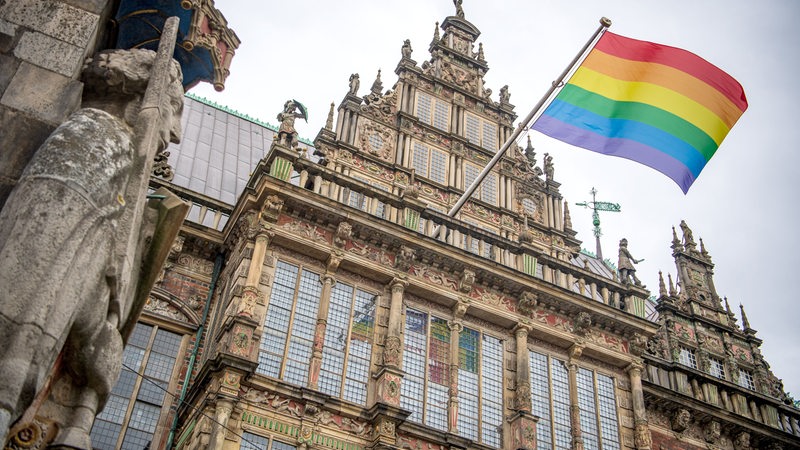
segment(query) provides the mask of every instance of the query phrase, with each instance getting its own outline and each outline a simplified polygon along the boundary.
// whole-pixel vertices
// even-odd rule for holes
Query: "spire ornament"
[[[669,295],[673,297],[677,295],[677,291],[674,284],[672,279],[671,274],[668,273],[668,278],[669,292],[668,290]]]
[[[334,110],[335,104],[332,102],[330,106],[329,112],[326,120],[325,129],[329,131],[333,131],[333,126]]]
[[[564,228],[567,229],[572,229],[572,223],[570,214],[568,206],[568,201],[564,200],[563,206],[564,210]]]
[[[663,297],[667,295],[667,292],[662,272],[660,270],[659,273],[659,295]]]
[[[756,330],[752,329],[750,325],[749,321],[746,315],[743,305],[740,302],[740,307],[742,323],[742,328],[745,333],[746,334],[751,335],[755,335],[756,331]]]
[[[434,35],[431,44],[438,44],[441,38],[440,39],[439,26],[439,21],[435,22],[435,26]]]

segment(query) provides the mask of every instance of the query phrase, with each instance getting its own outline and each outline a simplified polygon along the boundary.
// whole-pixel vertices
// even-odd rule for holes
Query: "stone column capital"
[[[525,321],[520,321],[514,328],[513,330],[517,339],[526,339],[533,330],[533,324],[529,322]]]
[[[394,277],[389,284],[393,294],[398,293],[403,293],[405,289],[409,283],[405,277]]]
[[[326,272],[322,274],[321,274],[319,278],[321,284],[325,285],[326,284],[330,285],[329,286],[329,287],[333,287],[336,283],[336,279],[333,274],[329,273],[330,272]]]
[[[637,359],[631,362],[624,370],[630,375],[628,376],[634,376],[641,377],[642,372],[644,368],[643,360]]]

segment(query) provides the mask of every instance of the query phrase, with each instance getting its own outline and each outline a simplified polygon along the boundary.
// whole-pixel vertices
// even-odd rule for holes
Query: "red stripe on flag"
[[[706,83],[727,97],[742,111],[747,109],[748,104],[742,87],[735,79],[717,67],[693,53],[682,49],[640,40],[625,37],[606,31],[594,47],[601,51],[625,59],[667,65],[684,72]]]

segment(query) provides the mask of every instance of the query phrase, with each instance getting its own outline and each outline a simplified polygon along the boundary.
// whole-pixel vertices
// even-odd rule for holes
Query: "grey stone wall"
[[[48,135],[74,111],[79,107],[83,85],[78,79],[84,59],[96,50],[105,33],[104,24],[115,1],[104,0],[0,0],[0,210],[29,160]]]

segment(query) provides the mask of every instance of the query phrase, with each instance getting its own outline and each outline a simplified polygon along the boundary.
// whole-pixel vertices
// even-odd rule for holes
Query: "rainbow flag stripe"
[[[629,38],[606,32],[532,128],[558,140],[596,152],[627,158],[655,169],[670,177],[686,193],[733,126],[748,106],[742,87],[734,78],[693,53],[681,49]]]

